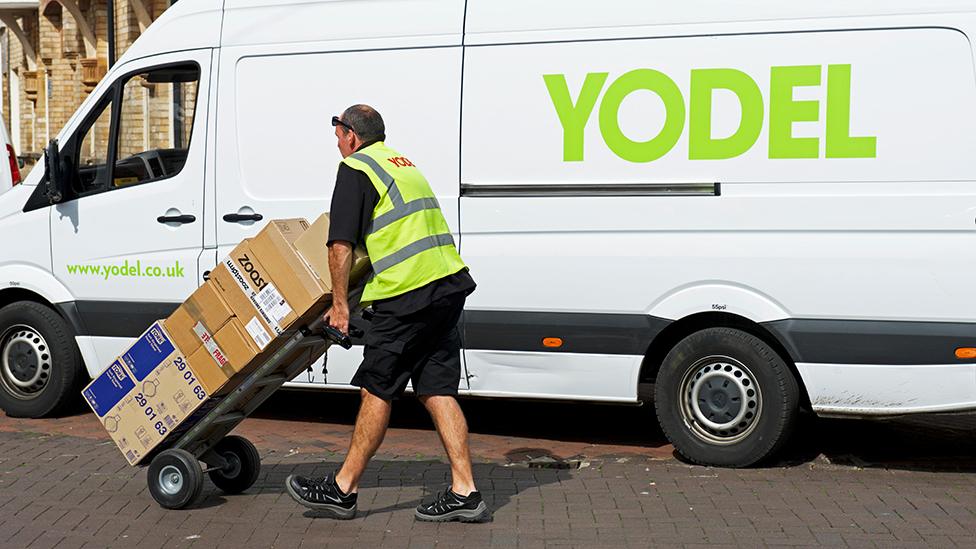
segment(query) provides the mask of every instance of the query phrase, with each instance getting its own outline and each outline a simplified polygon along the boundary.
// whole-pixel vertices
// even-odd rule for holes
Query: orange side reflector
[[[561,338],[550,337],[543,339],[543,345],[548,348],[557,348],[562,346],[563,342]]]
[[[976,358],[976,348],[957,348],[955,351],[955,356],[959,359],[972,359]]]

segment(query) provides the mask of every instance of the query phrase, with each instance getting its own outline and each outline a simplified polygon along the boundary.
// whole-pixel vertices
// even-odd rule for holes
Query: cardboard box
[[[223,394],[234,388],[234,384],[227,385],[237,374],[247,368],[262,351],[244,326],[235,318],[227,322],[212,338],[205,341],[189,358],[189,362],[195,371],[199,373],[200,381],[209,394]]]
[[[147,378],[155,369],[168,359],[177,350],[172,340],[165,331],[161,322],[158,321],[152,325],[120,356],[127,369],[133,376],[136,382],[140,382]]]
[[[163,321],[164,328],[171,335],[174,345],[188,355],[200,345],[199,339],[193,331],[193,327],[198,321],[191,316],[183,303],[168,318]]]
[[[324,288],[331,293],[332,285],[328,259],[328,238],[330,222],[329,213],[324,213],[317,218],[302,235],[297,238],[294,245],[297,250],[316,276],[321,280]],[[353,263],[350,275],[350,287],[354,287],[367,276],[371,269],[370,261],[366,250],[362,247],[358,247],[354,250]]]
[[[192,354],[202,343],[198,325],[199,323],[208,334],[214,334],[234,316],[234,312],[221,296],[220,292],[212,282],[208,282],[201,286],[168,318],[164,322],[164,328],[185,356]]]
[[[216,343],[230,361],[236,373],[240,371],[262,352],[262,348],[254,342],[254,338],[248,333],[247,327],[243,326],[236,319],[229,322],[215,334],[214,338]]]
[[[162,363],[105,418],[103,424],[130,464],[137,464],[205,402],[208,396],[182,355],[176,353]]]
[[[208,401],[209,395],[199,381],[199,377],[163,329],[160,321],[152,325],[127,351],[84,389],[84,397],[130,464],[138,463]]]
[[[270,221],[266,227],[262,229],[262,233],[271,230],[277,235],[284,239],[288,243],[293,246],[296,241],[311,227],[305,218],[292,218],[290,219],[279,219]],[[262,236],[259,233],[258,237]]]
[[[240,244],[212,270],[211,279],[221,296],[242,324],[249,326],[254,318],[258,319],[258,323],[267,333],[270,340],[285,332],[288,323],[294,320],[297,316],[278,290],[264,266],[250,249],[248,239]]]
[[[258,323],[274,339],[282,334],[307,313],[323,309],[330,298],[328,287],[313,271],[292,244],[299,239],[308,225],[303,219],[272,221],[254,238],[241,243],[213,270],[211,280],[242,325],[255,327],[254,331],[249,330],[258,346],[264,350],[261,334],[255,335]],[[251,324],[254,317],[259,318],[257,323]]]
[[[329,293],[329,287],[312,270],[293,245],[306,231],[310,225],[303,219],[274,220],[249,242],[249,247],[261,263],[266,267],[267,273],[296,314],[296,318],[302,316]]]
[[[83,395],[98,418],[101,420],[124,399],[126,398],[135,386],[135,382],[120,360],[116,360],[84,389]]]

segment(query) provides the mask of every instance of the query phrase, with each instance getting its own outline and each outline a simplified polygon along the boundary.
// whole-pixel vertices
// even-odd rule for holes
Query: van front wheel
[[[66,321],[52,309],[36,302],[16,302],[0,309],[0,407],[11,417],[39,418],[58,414],[78,401],[77,392],[81,378],[80,374],[82,361],[70,328]]]
[[[798,410],[799,388],[795,378],[783,359],[762,340],[744,331],[728,328],[711,328],[694,333],[677,344],[665,358],[655,382],[655,408],[662,429],[677,451],[689,461],[705,465],[732,467],[750,466],[775,454],[787,440],[793,428]]]

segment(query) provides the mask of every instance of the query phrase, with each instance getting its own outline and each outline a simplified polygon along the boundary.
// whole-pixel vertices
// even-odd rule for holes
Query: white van
[[[629,0],[543,2],[536,0],[383,0],[367,2],[280,2],[268,0],[197,0],[175,4],[133,45],[63,129],[47,165],[0,198],[0,235],[19,235],[0,244],[0,405],[11,415],[43,417],[75,399],[78,385],[101,370],[130,339],[185,298],[229,249],[273,218],[316,215],[328,209],[339,156],[328,120],[353,103],[369,103],[386,118],[390,145],[406,154],[430,179],[478,285],[464,317],[463,393],[482,396],[639,403],[653,384],[660,425],[681,454],[696,462],[741,467],[768,457],[784,443],[802,407],[822,415],[870,416],[976,409],[976,138],[975,6],[970,0],[777,2],[772,0],[656,2]],[[346,388],[361,356],[337,349],[327,366],[293,381],[295,386]]]

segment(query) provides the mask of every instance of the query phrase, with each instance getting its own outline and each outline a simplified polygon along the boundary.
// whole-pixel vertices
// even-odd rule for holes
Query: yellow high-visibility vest
[[[462,270],[465,266],[458,252],[449,228],[430,185],[418,169],[406,158],[380,141],[356,152],[343,160],[346,165],[367,175],[380,197],[374,209],[371,224],[366,235],[366,246],[374,273],[366,285],[362,299],[363,303],[395,297]]]

